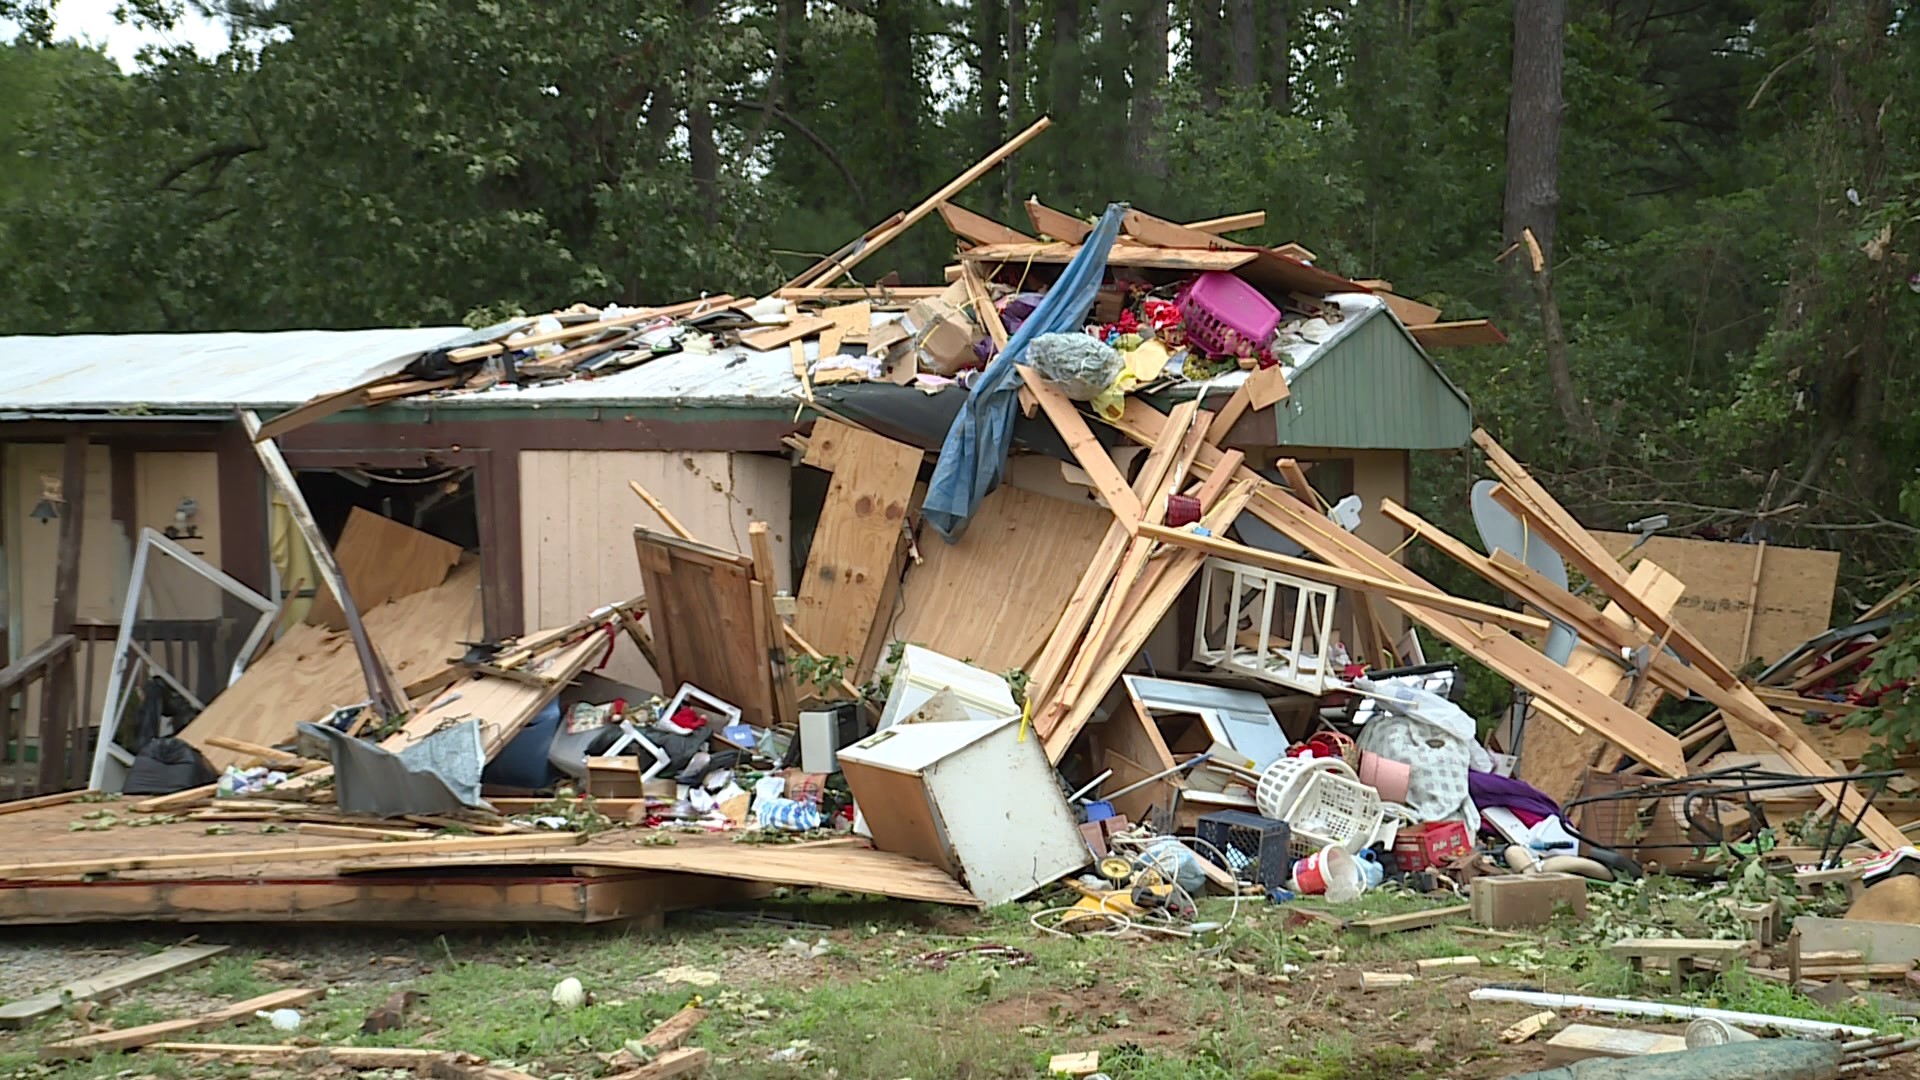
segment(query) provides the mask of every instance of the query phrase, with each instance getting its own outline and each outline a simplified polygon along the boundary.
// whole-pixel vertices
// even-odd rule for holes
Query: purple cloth
[[[1524,811],[1544,817],[1560,815],[1560,808],[1549,796],[1523,781],[1494,774],[1469,769],[1468,776],[1470,796],[1477,808],[1502,807],[1518,812]]]

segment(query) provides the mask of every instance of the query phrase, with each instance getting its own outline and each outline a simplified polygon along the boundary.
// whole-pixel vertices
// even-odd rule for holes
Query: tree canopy
[[[1741,533],[1764,520],[1774,539],[1843,549],[1850,595],[1865,598],[1913,566],[1920,438],[1914,357],[1920,337],[1920,107],[1916,12],[1911,0],[1545,0],[1537,7],[1449,0],[1020,0],[1000,5],[914,0],[373,3],[368,0],[223,0],[234,46],[216,58],[154,47],[126,74],[93,52],[54,42],[43,0],[0,0],[25,33],[0,53],[0,88],[20,106],[0,129],[0,332],[187,331],[412,324],[602,300],[670,302],[706,288],[740,293],[774,284],[927,192],[1043,113],[1057,126],[958,201],[1018,227],[1026,196],[1088,214],[1114,199],[1184,219],[1267,208],[1264,242],[1300,241],[1346,276],[1384,279],[1456,317],[1492,315],[1516,338],[1513,347],[1449,352],[1442,361],[1491,428],[1598,527],[1668,511],[1677,523]],[[860,269],[937,282],[951,242],[933,220]],[[1544,242],[1560,334],[1546,334],[1519,254],[1498,260],[1524,225]],[[135,17],[165,21],[167,3],[141,0]]]

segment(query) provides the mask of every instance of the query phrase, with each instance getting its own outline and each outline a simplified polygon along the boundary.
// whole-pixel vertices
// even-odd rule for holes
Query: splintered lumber
[[[204,965],[231,947],[226,945],[189,944],[172,947],[154,955],[112,968],[97,975],[67,983],[56,988],[0,1006],[0,1028],[20,1028],[39,1018],[59,1011],[68,1003],[106,998],[147,984],[170,975]]]
[[[148,1051],[208,1057],[235,1064],[276,1065],[285,1067],[335,1065],[351,1069],[389,1069],[412,1070],[427,1066],[448,1056],[447,1050],[423,1048],[396,1048],[274,1044],[155,1042],[143,1047]]]
[[[1361,972],[1361,990],[1368,991],[1405,988],[1417,981],[1414,975],[1401,973]]]
[[[326,991],[319,987],[282,990],[231,1004],[197,1016],[165,1021],[45,1044],[39,1049],[42,1060],[85,1059],[98,1054],[137,1048],[182,1034],[212,1029],[252,1019],[256,1012],[301,1006],[322,997]]]
[[[1115,518],[1094,557],[1087,561],[1078,583],[1039,658],[1030,671],[1029,700],[1046,702],[1094,616],[1101,598],[1119,568],[1131,535],[1125,522]],[[1131,490],[1144,505],[1159,490],[1172,467],[1179,440],[1164,431],[1151,447]]]
[[[945,202],[938,207],[938,211],[951,232],[961,239],[970,243],[1008,243],[1039,242],[1034,238],[985,216],[966,209],[950,202]]]
[[[1686,762],[1676,738],[1628,708],[1585,685],[1524,642],[1486,624],[1474,622],[1409,601],[1389,597],[1390,601],[1413,619],[1506,678],[1570,715],[1578,716],[1620,748],[1667,777],[1685,776]],[[1404,585],[1437,592],[1437,588],[1378,549],[1327,520],[1323,514],[1243,467],[1237,474],[1259,482],[1248,510],[1301,545],[1308,553],[1334,566],[1395,580]],[[1130,397],[1116,426],[1141,444],[1152,445],[1166,418],[1146,403]],[[1210,471],[1221,459],[1210,447],[1196,459],[1197,470]]]
[[[1781,723],[1738,677],[1683,625],[1653,609],[1629,589],[1626,570],[1486,432],[1477,429],[1473,438],[1502,482],[1493,492],[1494,499],[1532,528],[1543,531],[1555,549],[1658,638],[1666,641],[1685,664],[1673,663],[1662,649],[1653,650],[1652,666],[1675,692],[1695,692],[1722,710],[1730,724],[1743,723],[1776,748],[1792,769],[1806,776],[1830,775],[1837,771],[1787,725]],[[1859,830],[1885,851],[1906,846],[1906,837],[1850,783],[1818,784],[1817,793],[1847,820],[1859,819]]]
[[[1478,968],[1483,964],[1479,957],[1471,955],[1421,959],[1416,962],[1416,969],[1422,973],[1463,969]]]
[[[503,341],[460,348],[449,351],[446,358],[453,363],[462,364],[511,351],[520,351],[558,342],[596,335],[608,330],[632,326],[662,317],[678,318],[733,304],[736,299],[730,295],[717,295],[657,308],[645,308],[623,312],[615,317],[578,323],[552,332],[532,335],[509,346]],[[528,318],[526,325],[531,326],[534,320]]]
[[[1539,1012],[1527,1017],[1503,1030],[1498,1037],[1500,1042],[1514,1044],[1526,1042],[1539,1033],[1547,1025],[1557,1019],[1557,1014],[1549,1010]]]
[[[704,1048],[684,1048],[668,1051],[646,1065],[636,1069],[605,1076],[601,1080],[673,1080],[677,1078],[697,1075],[708,1069],[711,1063],[711,1052]]]
[[[1370,936],[1383,936],[1388,934],[1428,928],[1471,914],[1471,904],[1463,904],[1398,915],[1350,921],[1347,929],[1363,931]]]
[[[1046,206],[1035,199],[1030,198],[1025,205],[1030,221],[1037,232],[1056,241],[1077,244],[1085,240],[1092,230],[1092,225],[1087,221],[1067,213]]]
[[[1050,762],[1056,764],[1062,759],[1107,692],[1133,660],[1204,562],[1205,556],[1189,551],[1176,551],[1147,571],[1124,599],[1107,648],[1083,651],[1083,658],[1092,665],[1090,677],[1074,681],[1087,690],[1067,700],[1064,694],[1057,694],[1035,718],[1035,729],[1042,734]],[[1202,523],[1217,531],[1224,529],[1247,507],[1258,478],[1236,482],[1207,513]]]
[[[815,287],[824,285],[852,269],[1004,161],[1051,125],[1050,118],[1042,116],[1027,128],[977,162],[902,216],[898,222],[866,237],[842,258],[835,259],[831,266],[805,279],[790,282],[789,287]]]
[[[791,322],[781,326],[771,327],[743,335],[740,340],[742,345],[758,351],[770,351],[807,337],[816,335],[835,325],[833,321],[819,316],[795,316]]]
[[[1251,564],[1327,584],[1404,599],[1432,609],[1525,632],[1546,633],[1550,624],[1544,619],[1456,597],[1436,590],[1415,588],[1387,578],[1345,570],[1332,565],[1295,558],[1226,540],[1152,524],[1141,524],[1139,534],[1163,542],[1237,562]]]
[[[645,1049],[656,1054],[679,1048],[690,1036],[707,1015],[707,1010],[696,1006],[690,1005],[683,1008],[673,1016],[655,1027],[640,1040]]]
[[[490,853],[579,846],[587,839],[585,834],[562,832],[538,832],[506,836],[464,837],[422,840],[415,842],[375,842],[351,844],[299,846],[261,850],[236,850],[163,855],[106,857],[80,860],[0,864],[0,880],[20,880],[144,870],[157,870],[232,864],[253,866],[264,863],[294,861],[310,862],[342,860],[368,857],[425,858],[474,853]]]

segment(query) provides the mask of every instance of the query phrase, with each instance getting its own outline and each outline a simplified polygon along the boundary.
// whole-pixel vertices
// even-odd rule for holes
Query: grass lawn
[[[1563,920],[1521,942],[1480,937],[1447,926],[1371,939],[1263,902],[1244,902],[1219,942],[1051,937],[1033,928],[1023,905],[981,913],[797,895],[761,910],[819,925],[802,929],[714,916],[676,916],[664,931],[347,932],[285,927],[209,928],[203,938],[237,945],[216,963],[145,987],[79,1018],[59,1015],[25,1031],[0,1033],[0,1077],[81,1078],[295,1076],[312,1070],[225,1065],[154,1052],[111,1055],[87,1062],[42,1064],[39,1044],[87,1033],[87,1022],[123,1027],[201,1011],[288,985],[328,987],[292,1038],[259,1021],[175,1040],[422,1047],[473,1052],[539,1077],[590,1080],[607,1072],[606,1057],[696,998],[712,1011],[690,1042],[714,1053],[713,1076],[739,1080],[831,1076],[849,1080],[1044,1077],[1050,1054],[1097,1049],[1112,1080],[1345,1080],[1349,1078],[1497,1078],[1543,1066],[1539,1043],[1502,1046],[1497,1033],[1535,1010],[1519,1005],[1470,1003],[1468,991],[1491,982],[1597,995],[1652,997],[1666,994],[1604,955],[1593,924]],[[1858,1002],[1830,1010],[1737,972],[1693,993],[1694,1003],[1892,1027],[1886,1010]],[[0,937],[0,948],[164,946],[185,935],[162,926]],[[1361,971],[1414,973],[1418,958],[1478,955],[1481,968],[1421,978],[1406,988],[1363,993]],[[1031,965],[962,956],[937,971],[915,961],[925,953],[987,942],[1031,951]],[[424,994],[401,1028],[367,1036],[359,1031],[366,1014],[399,988]],[[1378,893],[1340,911],[1347,916],[1418,910],[1432,901]],[[571,1013],[550,1005],[550,989],[568,975],[581,979],[596,1001]],[[1205,916],[1225,920],[1232,904],[1215,899]],[[1906,1058],[1888,1076],[1920,1076]]]

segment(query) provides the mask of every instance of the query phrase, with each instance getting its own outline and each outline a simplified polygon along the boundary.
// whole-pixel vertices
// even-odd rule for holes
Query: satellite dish
[[[1568,578],[1564,558],[1537,533],[1527,528],[1517,517],[1494,501],[1491,494],[1498,482],[1491,480],[1480,480],[1473,485],[1470,498],[1471,512],[1484,546],[1490,552],[1504,550],[1563,590],[1568,588]],[[1543,652],[1556,663],[1565,665],[1579,639],[1572,628],[1556,620],[1552,625]]]

